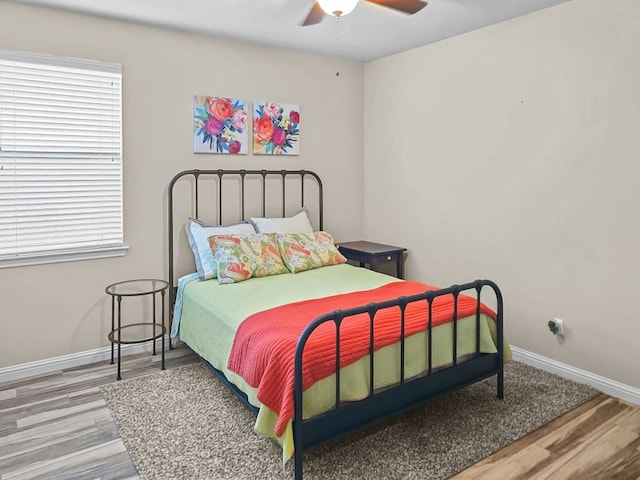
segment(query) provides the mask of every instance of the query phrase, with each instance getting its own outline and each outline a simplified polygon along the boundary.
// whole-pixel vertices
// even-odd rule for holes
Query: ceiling
[[[413,16],[408,16],[371,3],[360,2],[352,13],[340,19],[328,16],[319,24],[305,27],[301,26],[314,0],[12,0],[17,3],[22,3],[106,17],[259,44],[283,49],[300,51],[359,61],[369,61],[440,40],[568,1],[564,0],[430,0],[428,6]]]

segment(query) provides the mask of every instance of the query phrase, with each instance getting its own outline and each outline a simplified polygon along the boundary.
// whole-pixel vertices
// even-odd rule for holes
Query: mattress
[[[259,409],[254,429],[259,433],[276,439],[283,447],[283,458],[285,462],[293,453],[293,439],[291,421],[282,437],[275,436],[274,430],[277,414],[261,404],[257,397],[257,390],[249,385],[239,376],[226,368],[237,328],[243,320],[255,313],[281,305],[317,298],[376,288],[399,280],[394,277],[346,264],[329,266],[294,274],[286,274],[251,279],[238,283],[221,285],[215,280],[198,281],[190,277],[180,285],[173,331],[196,353],[226,375],[227,379],[247,395],[249,402]],[[341,369],[341,401],[351,401],[365,398],[369,392],[369,357],[365,356],[355,363]],[[305,392],[303,398],[303,411],[306,418],[322,413],[335,405],[335,374],[316,383]],[[378,350],[374,356],[375,389],[399,382],[400,348],[398,343]],[[425,371],[428,360],[426,332],[408,336],[405,342],[405,377],[419,375]],[[453,327],[451,323],[433,328],[433,367],[450,365],[453,360]],[[462,359],[476,351],[476,320],[474,316],[458,320],[457,358]],[[484,354],[497,352],[495,343],[496,333],[495,323],[489,316],[481,315],[480,328],[480,349]],[[511,355],[505,344],[505,359]]]

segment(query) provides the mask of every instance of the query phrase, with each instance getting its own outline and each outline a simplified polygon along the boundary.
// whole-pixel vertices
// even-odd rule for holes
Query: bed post
[[[168,257],[169,298],[169,310],[168,328],[171,332],[174,304],[175,300],[174,283],[174,270],[173,263],[174,259],[173,216],[173,186],[181,174],[178,174],[170,181],[168,189],[168,223],[167,227],[168,235],[167,239]],[[170,334],[169,335],[169,349],[172,350],[173,346]]]
[[[298,449],[296,449],[294,455],[295,471],[294,476],[294,480],[302,480],[303,478],[303,453],[299,453]]]
[[[499,361],[499,371],[497,377],[497,395],[499,399],[504,399],[504,354],[503,331],[503,302],[501,292],[496,285],[496,294],[499,298],[498,302],[497,325],[498,351]]]
[[[493,282],[489,280],[483,281],[490,286],[494,291],[496,298],[496,320],[497,334],[496,336],[498,361],[497,386],[497,398],[502,399],[504,398],[504,364],[503,313],[503,298],[499,287]]]

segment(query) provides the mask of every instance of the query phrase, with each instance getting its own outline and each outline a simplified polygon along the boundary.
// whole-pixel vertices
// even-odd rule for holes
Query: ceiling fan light
[[[359,0],[318,0],[318,3],[324,12],[327,14],[335,16],[343,16],[351,13],[357,4]]]

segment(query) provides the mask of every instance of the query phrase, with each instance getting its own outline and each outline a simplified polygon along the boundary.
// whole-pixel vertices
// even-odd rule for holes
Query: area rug
[[[505,400],[497,400],[495,378],[488,379],[393,419],[305,454],[304,475],[305,480],[334,479],[445,479],[590,399],[598,393],[592,388],[569,381],[512,360],[505,367]],[[202,364],[197,363],[100,387],[126,447],[143,480],[184,480],[288,479],[293,477],[291,461],[283,468],[280,449],[276,443],[253,432],[255,418],[233,394]]]

